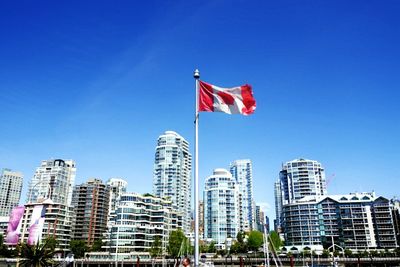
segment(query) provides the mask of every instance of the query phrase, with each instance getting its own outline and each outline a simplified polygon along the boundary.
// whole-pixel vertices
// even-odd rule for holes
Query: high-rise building
[[[109,188],[109,198],[108,219],[108,224],[107,222],[108,227],[111,227],[114,221],[113,219],[116,215],[115,216],[116,208],[117,208],[121,197],[123,193],[126,193],[127,187],[128,182],[120,178],[111,178],[107,181],[107,185]]]
[[[342,195],[308,196],[291,204],[284,205],[283,210],[283,224],[285,231],[285,243],[289,249],[295,245],[300,251],[306,247],[313,249],[322,250],[323,246],[328,247],[334,243],[344,248],[362,251],[372,249],[389,249],[397,247],[395,233],[389,200],[383,197],[378,197],[373,193],[352,193],[354,194]]]
[[[315,160],[301,159],[296,159],[283,164],[282,169],[279,174],[279,179],[275,184],[275,200],[277,224],[275,228],[280,228],[282,221],[282,210],[284,205],[290,204],[307,196],[322,196],[327,194],[327,188],[326,184],[325,171],[321,164]]]
[[[238,188],[239,210],[239,227],[239,231],[248,231],[256,229],[255,207],[253,197],[253,186],[252,179],[253,181],[252,172],[252,162],[248,159],[242,159],[233,161],[230,166],[230,171],[236,183]]]
[[[283,205],[291,203],[302,198],[306,196],[322,196],[327,194],[327,190],[325,174],[325,170],[319,162],[313,160],[301,159],[297,159],[284,164],[280,173],[280,179],[281,187],[283,198]]]
[[[37,168],[34,176],[30,182],[27,197],[27,202],[38,202],[42,198],[50,198],[55,203],[60,203],[66,205],[71,205],[73,187],[76,174],[75,162],[72,160],[67,160],[57,159],[55,160],[43,160],[40,167]]]
[[[264,222],[265,217],[264,213],[261,209],[261,206],[257,205],[256,206],[256,223],[257,227],[256,230],[261,231],[259,232],[264,232],[264,230],[265,220]]]
[[[106,244],[107,256],[102,253],[91,253],[88,255],[92,258],[110,257],[121,260],[123,259],[150,258],[149,251],[157,236],[161,242],[162,252],[165,255],[169,235],[171,231],[181,228],[181,216],[172,205],[171,200],[163,199],[155,197],[149,194],[123,193],[116,209],[116,215],[113,219],[115,221],[107,233]]]
[[[232,239],[236,238],[238,231],[238,192],[236,187],[236,183],[230,172],[224,169],[215,169],[212,176],[207,177],[205,183],[204,198],[204,238],[216,242],[216,247],[220,249],[225,249]]]
[[[3,169],[0,174],[0,216],[9,216],[13,208],[19,204],[23,182],[23,177],[22,173],[13,171],[9,169]]]
[[[98,179],[89,179],[87,182],[80,185],[76,185],[73,190],[72,205],[74,207],[73,236],[74,239],[84,240],[90,248],[96,240],[102,239],[107,229],[107,225],[109,202],[109,187],[100,180]]]
[[[189,151],[189,143],[181,136],[175,132],[171,131],[166,131],[165,133],[159,136],[156,149],[153,179],[153,194],[158,197],[171,199],[173,205],[176,206],[177,210],[183,214],[183,230],[187,235],[190,231],[191,215],[191,175],[192,157]]]
[[[282,198],[282,194],[280,181],[279,180],[274,183],[274,190],[275,204],[275,208],[276,218],[274,221],[274,230],[279,233],[281,232],[281,227],[282,223],[281,221],[282,205],[283,207]]]
[[[269,233],[270,231],[270,220],[268,216],[265,216],[265,224],[266,232]]]

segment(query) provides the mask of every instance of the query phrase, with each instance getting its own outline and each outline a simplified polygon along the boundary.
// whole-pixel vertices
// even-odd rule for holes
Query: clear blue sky
[[[129,182],[129,190],[142,193],[151,191],[154,154],[157,137],[166,130],[176,130],[193,145],[194,93],[193,69],[200,68],[202,80],[224,87],[252,83],[257,103],[256,113],[249,117],[204,113],[200,117],[200,167],[201,185],[214,168],[227,167],[232,160],[249,157],[253,162],[255,201],[271,205],[267,214],[274,217],[273,183],[278,176],[281,163],[301,157],[320,161],[326,169],[327,176],[336,173],[327,190],[334,194],[375,190],[377,194],[389,197],[400,194],[400,109],[398,104],[400,97],[400,1],[309,1],[10,1],[0,3],[0,123],[0,166],[22,171],[25,175],[24,202],[27,183],[42,159],[69,158],[77,161],[77,184],[91,177],[107,178],[124,176]]]

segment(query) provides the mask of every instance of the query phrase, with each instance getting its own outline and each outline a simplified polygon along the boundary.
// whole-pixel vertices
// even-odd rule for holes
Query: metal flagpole
[[[200,73],[198,69],[194,70],[195,85],[196,91],[195,106],[196,110],[195,111],[195,162],[195,169],[194,173],[195,177],[194,190],[194,207],[195,211],[194,215],[195,223],[195,251],[194,259],[195,263],[195,267],[199,267],[199,198],[198,193],[199,189],[198,168],[198,121],[199,117],[198,106],[198,82],[200,77]]]

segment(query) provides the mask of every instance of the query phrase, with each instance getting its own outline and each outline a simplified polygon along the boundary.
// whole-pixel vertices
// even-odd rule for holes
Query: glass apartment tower
[[[22,173],[13,171],[9,169],[3,169],[0,174],[0,216],[9,216],[13,208],[19,204],[21,193],[23,182],[23,177]]]
[[[241,160],[236,160],[231,163],[230,167],[230,171],[237,185],[238,192],[239,210],[238,218],[239,220],[239,231],[247,231],[254,230],[257,228],[256,224],[255,207],[253,199],[253,189],[252,164],[249,159],[245,159]]]
[[[216,247],[220,249],[226,249],[226,247],[232,239],[236,238],[238,231],[238,192],[236,187],[236,183],[231,174],[231,173],[224,169],[215,169],[212,175],[207,178],[205,183],[204,198],[204,235],[205,239],[216,241]]]
[[[191,175],[192,157],[189,151],[189,143],[181,136],[177,133],[172,131],[166,131],[165,133],[159,136],[155,154],[155,160],[153,178],[153,194],[158,197],[171,199],[173,205],[182,215],[182,219],[183,231],[187,234],[190,232],[191,214]]]
[[[37,168],[34,176],[30,182],[27,197],[27,202],[37,202],[42,198],[50,198],[55,203],[60,203],[66,205],[71,205],[73,188],[76,172],[75,162],[72,160],[67,160],[58,159],[54,160],[43,160],[38,168]]]

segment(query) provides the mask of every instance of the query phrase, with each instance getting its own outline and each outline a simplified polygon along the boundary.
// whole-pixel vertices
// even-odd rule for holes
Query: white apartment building
[[[67,205],[71,205],[73,188],[76,172],[75,162],[71,160],[54,159],[56,160],[43,160],[40,167],[37,168],[33,178],[30,182],[27,197],[27,203],[36,202],[42,198],[49,198],[55,203]]]
[[[20,200],[23,182],[23,176],[21,172],[13,171],[9,169],[3,169],[0,174],[0,216],[10,216],[12,209],[18,205]]]
[[[103,253],[89,253],[89,258],[108,258],[121,260],[124,259],[134,259],[138,256],[142,259],[149,258],[150,256],[148,251],[155,239],[155,237],[159,237],[161,241],[164,254],[168,242],[168,238],[171,231],[181,228],[181,216],[172,206],[172,201],[155,197],[149,194],[124,193],[121,198],[116,210],[116,215],[112,226],[107,234],[106,247],[107,252]]]
[[[284,205],[283,210],[283,225],[285,233],[285,239],[286,249],[289,250],[294,246],[300,251],[306,247],[322,251],[322,247],[332,246],[333,242],[343,248],[361,251],[372,249],[391,249],[397,247],[395,232],[391,211],[390,202],[387,198],[375,196],[375,193],[352,193],[344,195],[307,196],[291,204]]]
[[[277,225],[278,229],[282,221],[281,214],[284,205],[291,204],[304,197],[309,196],[323,196],[327,194],[327,188],[326,184],[325,171],[321,163],[314,160],[302,159],[296,159],[283,164],[282,169],[279,174],[279,179],[275,184],[275,198]]]
[[[239,202],[239,212],[238,216],[239,224],[239,231],[243,231],[245,232],[257,229],[256,223],[256,219],[255,212],[256,210],[253,197],[253,184],[252,165],[251,160],[247,159],[233,161],[230,165],[230,171],[237,185]]]
[[[127,187],[128,184],[126,180],[119,178],[111,178],[107,181],[107,185],[109,188],[109,200],[108,217],[107,228],[111,227],[114,221],[113,219],[115,216],[117,207],[121,198],[122,194],[126,193]]]
[[[181,136],[177,133],[172,131],[166,131],[165,133],[159,136],[156,147],[153,180],[153,194],[158,197],[170,199],[179,212],[183,214],[183,230],[186,234],[190,234],[191,212],[191,175],[192,157],[189,151],[189,143]]]
[[[219,249],[224,249],[229,247],[232,240],[235,239],[239,230],[238,225],[238,192],[235,181],[230,172],[224,169],[215,169],[212,176],[207,177],[205,184],[204,197],[204,238],[207,240],[212,240],[216,242],[216,247]]]

